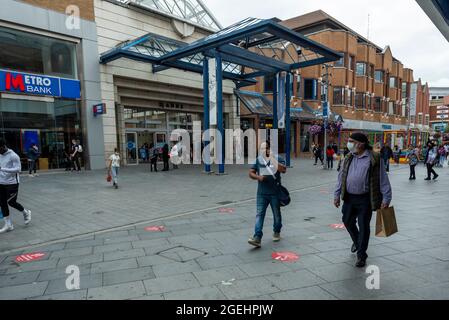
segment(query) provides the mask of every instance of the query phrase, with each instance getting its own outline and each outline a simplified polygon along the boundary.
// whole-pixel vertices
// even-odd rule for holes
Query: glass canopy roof
[[[201,0],[114,0],[126,4],[130,4],[134,5],[164,14],[169,15],[202,27],[215,31],[220,30],[222,27],[218,21]]]

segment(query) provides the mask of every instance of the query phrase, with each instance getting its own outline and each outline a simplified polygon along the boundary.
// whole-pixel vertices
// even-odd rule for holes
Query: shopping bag
[[[389,207],[384,209],[378,209],[376,219],[376,228],[375,235],[379,237],[386,237],[390,236],[398,231],[395,215],[394,207]]]
[[[110,173],[109,172],[106,178],[107,182],[111,182],[112,181],[112,177]]]

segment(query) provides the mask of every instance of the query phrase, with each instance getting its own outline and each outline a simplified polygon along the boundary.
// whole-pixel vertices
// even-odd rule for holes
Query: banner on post
[[[277,92],[278,92],[277,99],[277,108],[278,124],[278,128],[280,129],[284,129],[285,127],[285,104],[286,72],[282,72],[277,74],[277,87],[278,85]]]
[[[217,125],[217,101],[216,97],[217,93],[217,89],[216,68],[216,58],[212,58],[208,60],[209,68],[209,106],[210,110],[209,111],[209,115],[210,125]]]

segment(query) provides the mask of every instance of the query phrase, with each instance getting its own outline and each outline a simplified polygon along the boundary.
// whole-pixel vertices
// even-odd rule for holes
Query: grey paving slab
[[[126,269],[133,269],[138,267],[137,262],[135,258],[132,258],[128,259],[113,261],[109,261],[105,262],[93,263],[91,266],[91,273],[102,273],[106,272],[111,271]]]
[[[104,253],[104,261],[118,260],[122,259],[133,258],[143,256],[145,256],[145,251],[141,248],[137,248],[139,249],[134,249],[123,251],[112,252],[108,252]]]
[[[140,267],[151,266],[155,266],[163,264],[168,264],[173,262],[174,261],[170,259],[159,255],[149,255],[151,256],[139,257],[137,259],[138,264]]]
[[[24,299],[43,295],[48,284],[48,282],[34,282],[32,283],[14,286],[3,287],[0,291],[0,300],[9,300]]]
[[[63,278],[67,278],[68,277],[68,273],[66,273],[67,267],[68,266],[59,266],[56,268],[52,269],[48,269],[40,271],[37,281],[46,281]],[[91,266],[92,265],[80,265],[79,268],[81,277],[82,276],[90,274]]]
[[[333,282],[348,279],[360,278],[366,276],[364,268],[356,268],[345,263],[340,263],[338,264],[334,264],[326,266],[316,267],[310,269],[310,271],[328,282]]]
[[[270,261],[259,262],[255,262],[244,264],[240,264],[239,267],[247,274],[252,277],[271,274],[275,273],[291,271],[288,267],[286,262],[281,262],[272,260]]]
[[[74,290],[69,292],[65,292],[56,294],[40,296],[38,297],[30,298],[30,300],[86,300],[87,294],[87,289],[83,289],[85,290]]]
[[[229,255],[220,255],[211,257],[207,256],[201,257],[196,260],[202,269],[212,269],[220,267],[236,265],[240,264],[243,262],[237,255],[231,254],[227,254]]]
[[[310,287],[302,288],[300,289],[288,290],[277,293],[271,294],[271,297],[275,300],[336,300],[337,298],[331,294],[324,290],[318,286],[312,286]]]
[[[253,278],[238,280],[234,281],[232,285],[228,286],[220,286],[220,289],[228,299],[238,300],[243,299],[269,294],[275,293],[281,291],[277,287],[264,277],[255,277]]]
[[[126,243],[121,243],[111,244],[99,246],[94,247],[94,252],[95,254],[100,253],[112,252],[128,250],[132,249],[132,247],[131,242],[124,242]]]
[[[103,273],[103,284],[106,286],[116,284],[141,280],[146,280],[153,279],[156,277],[151,267],[144,267],[142,268],[121,270],[108,272]]]
[[[167,277],[162,277],[154,279],[144,281],[145,288],[148,295],[171,292],[200,287],[199,283],[194,276],[190,273]]]
[[[423,299],[442,300],[448,300],[449,298],[449,282],[445,282],[437,285],[426,286],[418,288],[414,288],[408,290],[415,295]]]
[[[58,263],[58,267],[62,267],[72,265],[82,266],[83,265],[89,265],[93,263],[103,262],[103,254],[101,253],[97,253],[99,254],[94,254],[82,256],[74,257],[61,258]]]
[[[88,255],[93,253],[93,248],[91,247],[83,247],[81,248],[77,248],[69,249],[54,251],[51,253],[50,258],[53,259],[64,258],[68,257],[83,256]]]
[[[325,280],[319,277],[307,270],[297,270],[293,271],[275,274],[270,275],[265,277],[267,279],[278,288],[283,291],[285,290],[289,290],[301,288],[320,284],[326,282]]]
[[[88,275],[80,276],[80,289],[84,289],[97,287],[101,287],[103,285],[102,274],[90,274]],[[44,295],[53,295],[51,294],[66,292],[71,290],[67,288],[66,284],[67,278],[62,278],[60,279],[56,279],[50,281]]]
[[[17,267],[9,269],[6,273],[9,274],[20,272],[35,271],[49,269],[55,268],[59,260],[55,259],[51,259],[53,260],[41,261],[37,261],[22,263]]]
[[[39,275],[39,271],[35,271],[31,272],[25,272],[12,274],[8,275],[0,276],[0,287],[14,286],[18,285],[31,283],[36,281]]]
[[[119,300],[130,299],[140,297],[145,294],[145,288],[141,280],[140,281],[132,282],[101,287],[102,288],[94,288],[88,289],[87,298],[89,300]]]
[[[218,289],[213,286],[211,287],[205,287],[195,288],[167,293],[164,295],[166,300],[222,300],[226,299],[225,295]]]
[[[193,272],[202,270],[198,263],[195,261],[181,262],[177,262],[173,261],[167,264],[161,264],[155,265],[153,266],[153,270],[156,276],[159,277],[163,277],[180,274]]]
[[[202,271],[193,272],[193,274],[202,286],[206,286],[210,285],[217,284],[225,286],[228,285],[232,285],[235,280],[240,279],[248,278],[249,276],[245,273],[237,266],[229,266],[215,269],[211,269]]]
[[[384,257],[392,261],[403,265],[409,267],[425,265],[435,263],[441,262],[441,260],[436,259],[424,254],[420,252],[408,252],[404,253],[397,254],[391,255]]]

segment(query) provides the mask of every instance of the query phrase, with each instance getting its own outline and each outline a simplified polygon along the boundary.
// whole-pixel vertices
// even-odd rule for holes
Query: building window
[[[317,98],[317,80],[315,79],[304,79],[304,99],[307,100],[316,100]]]
[[[374,108],[375,112],[382,112],[382,101],[380,97],[375,97],[375,103]]]
[[[343,57],[342,57],[338,60],[334,62],[334,67],[342,67],[346,66],[344,64],[344,53],[340,53],[343,54]]]
[[[394,104],[391,100],[388,104],[388,114],[392,115],[393,113],[394,115]]]
[[[411,115],[410,118],[410,123],[415,123],[415,119],[416,120],[414,115]]]
[[[275,75],[273,74],[268,74],[264,76],[264,91],[265,93],[269,93],[273,92],[274,83]]]
[[[363,109],[365,109],[366,106],[365,101],[365,94],[363,93],[358,92],[355,96],[355,104],[356,108]]]
[[[375,82],[378,83],[383,83],[384,76],[384,72],[380,70],[376,70],[375,73]]]
[[[418,115],[418,124],[422,125],[423,121],[423,115],[424,114],[420,113]]]
[[[403,99],[407,98],[407,84],[408,83],[404,82],[402,84],[402,98],[405,98]]]
[[[356,65],[356,75],[359,76],[366,76],[366,63],[362,62],[357,62]]]
[[[390,77],[389,80],[389,87],[392,88],[396,88],[397,86],[397,78],[395,77]]]
[[[354,56],[350,55],[349,54],[348,68],[352,71],[354,71],[354,60],[355,62]]]
[[[374,109],[373,108],[372,104],[373,100],[371,95],[368,95],[368,100],[367,109],[372,110],[370,109]]]
[[[430,118],[429,114],[426,114],[425,117],[425,125],[427,125],[428,126],[430,122]]]
[[[301,77],[302,76],[298,75],[296,77],[296,97],[300,98],[301,86]]]
[[[336,105],[343,105],[345,104],[344,91],[344,87],[334,87],[333,90],[333,104]]]
[[[74,79],[78,78],[77,72],[76,49],[76,44],[68,41],[65,41],[12,29],[0,27],[0,69],[7,69],[40,74],[51,75],[61,77]]]

